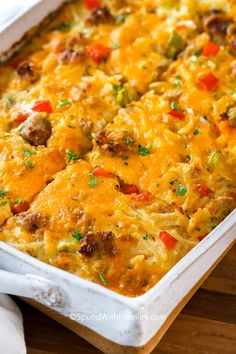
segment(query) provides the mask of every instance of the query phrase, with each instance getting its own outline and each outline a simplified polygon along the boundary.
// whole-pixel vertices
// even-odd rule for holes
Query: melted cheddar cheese
[[[0,68],[0,239],[40,260],[107,287],[128,296],[138,296],[152,287],[186,254],[225,218],[236,206],[236,6],[233,0],[223,1],[188,0],[82,1],[77,0],[64,6],[56,18],[43,30],[18,54]]]

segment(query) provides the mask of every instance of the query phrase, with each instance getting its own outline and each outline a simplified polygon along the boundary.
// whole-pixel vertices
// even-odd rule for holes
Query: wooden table
[[[200,289],[196,293],[169,329],[157,347],[152,354],[236,354],[236,245],[224,258]],[[26,339],[28,350],[28,354],[99,354],[99,351],[71,332],[49,318],[19,300],[17,300],[24,317]]]

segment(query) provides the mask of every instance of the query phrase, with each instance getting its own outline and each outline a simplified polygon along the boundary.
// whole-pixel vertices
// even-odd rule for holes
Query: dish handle
[[[20,274],[9,272],[4,270],[0,270],[0,293],[25,297],[33,299],[48,307],[53,308],[62,307],[62,294],[59,288],[56,284],[49,280],[42,277],[37,276],[29,274],[22,275]]]

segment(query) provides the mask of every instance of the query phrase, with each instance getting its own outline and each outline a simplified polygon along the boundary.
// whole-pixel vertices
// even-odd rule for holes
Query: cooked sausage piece
[[[39,70],[35,67],[35,64],[31,61],[24,61],[20,63],[17,68],[17,72],[19,76],[26,80],[29,80],[30,82],[34,82],[38,80],[40,76]]]
[[[108,8],[104,7],[99,8],[95,9],[87,19],[86,22],[91,25],[95,25],[112,22],[113,21],[113,17],[110,12]]]
[[[124,131],[120,131],[111,133],[107,133],[104,129],[101,129],[97,134],[95,138],[95,141],[98,146],[104,151],[112,153],[119,156],[123,156],[128,153],[133,152],[135,151],[136,147],[134,139],[130,136],[128,132]]]
[[[97,250],[99,247],[99,245],[95,238],[95,236],[93,233],[89,233],[82,239],[81,244],[80,253],[83,254],[84,254],[87,256],[92,256],[95,250]]]
[[[47,223],[47,218],[44,216],[38,213],[33,213],[29,214],[27,213],[23,213],[19,215],[17,219],[20,225],[21,224],[27,231],[32,232],[36,231],[38,229],[45,227]]]
[[[51,135],[52,133],[52,129],[51,124],[46,118],[42,117],[40,113],[35,113],[29,118],[23,124],[20,131],[20,135],[27,141],[32,145],[37,146],[42,145],[46,145],[47,141]]]
[[[117,251],[114,242],[114,240],[112,232],[90,232],[81,240],[81,244],[80,253],[86,255],[84,256],[90,257],[94,255],[95,251],[102,252],[106,254],[111,256],[115,256]]]
[[[218,11],[214,11],[209,14],[205,16],[203,20],[204,26],[207,32],[213,35],[219,35],[223,36],[227,34],[228,27],[233,23],[233,20],[232,19],[227,17],[226,14]]]
[[[86,55],[84,51],[81,51],[77,52],[73,50],[69,49],[66,50],[59,54],[59,63],[63,64],[74,63],[78,63],[82,62],[86,59]]]

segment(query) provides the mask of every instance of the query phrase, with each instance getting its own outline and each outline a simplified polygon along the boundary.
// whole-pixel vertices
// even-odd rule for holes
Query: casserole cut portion
[[[17,214],[28,209],[30,204],[35,196],[41,191],[52,178],[54,174],[64,168],[65,164],[64,158],[57,150],[41,146],[37,148],[28,144],[19,135],[12,133],[6,133],[2,131],[0,133],[0,193],[1,215],[0,223],[1,225],[12,212]],[[4,213],[2,209],[8,210],[8,213]]]
[[[58,173],[55,178],[37,197],[28,211],[8,219],[7,223],[1,228],[1,239],[26,252],[48,263],[69,271],[96,282],[101,283],[101,279],[106,279],[102,283],[123,294],[133,296],[141,294],[152,286],[185,254],[195,245],[197,241],[189,240],[186,230],[188,222],[188,218],[170,205],[157,198],[148,203],[138,205],[133,195],[124,194],[119,180],[115,175],[107,174],[101,175],[84,161],[79,161],[70,165],[63,171]]]

